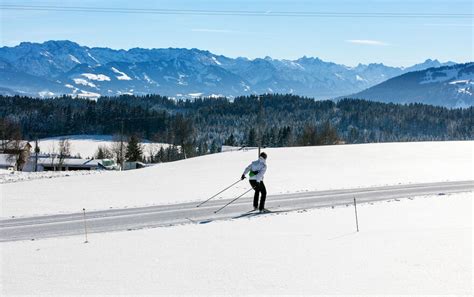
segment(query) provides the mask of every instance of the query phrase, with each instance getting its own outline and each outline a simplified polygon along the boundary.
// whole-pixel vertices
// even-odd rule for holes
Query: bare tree
[[[114,154],[111,148],[110,148],[105,145],[99,145],[96,153],[95,156],[96,159],[110,159],[114,158]]]
[[[126,146],[125,141],[126,143],[126,139],[124,136],[118,135],[114,135],[113,140],[115,140],[111,143],[110,148],[115,159],[118,165],[119,163],[121,167],[122,168],[123,163],[125,160]]]
[[[29,157],[31,147],[28,142],[22,140],[21,128],[17,121],[9,119],[3,118],[0,121],[0,153],[8,154],[7,161],[14,162],[14,166],[16,170],[21,170],[26,163]]]
[[[50,147],[48,153],[50,157],[51,161],[51,169],[52,167],[55,172],[56,170],[55,160],[57,156],[56,149],[54,142],[50,145]]]
[[[59,171],[61,171],[66,157],[70,157],[71,153],[71,145],[68,139],[66,138],[59,140],[58,149],[59,150],[58,159]]]

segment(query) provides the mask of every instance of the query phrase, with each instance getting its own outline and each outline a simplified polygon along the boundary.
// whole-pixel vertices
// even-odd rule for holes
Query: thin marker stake
[[[359,232],[358,221],[357,209],[356,204],[356,199],[354,195],[354,202],[355,212],[356,224],[357,232]]]
[[[85,242],[83,243],[88,243],[87,232],[86,216],[85,208],[83,208],[83,215],[84,221],[85,237]]]

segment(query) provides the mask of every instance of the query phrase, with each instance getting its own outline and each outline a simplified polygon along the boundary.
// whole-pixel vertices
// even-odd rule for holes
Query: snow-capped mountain
[[[412,103],[416,102],[451,107],[466,107],[474,105],[474,63],[470,63],[453,65],[426,69],[407,73],[389,80],[358,93],[346,97],[361,98],[371,100],[384,102],[407,103]]]
[[[455,64],[451,62],[443,64],[438,61],[429,60],[408,68],[389,67],[382,64],[360,65],[353,67],[323,61],[317,58],[305,57],[295,60],[279,60],[268,57],[251,60],[244,58],[231,58],[196,49],[149,49],[135,48],[128,50],[117,50],[106,48],[91,48],[69,41],[48,41],[40,44],[36,43],[24,42],[17,46],[0,48],[0,94],[9,94],[14,93],[45,97],[66,94],[95,98],[101,95],[136,94],[140,95],[154,93],[175,97],[189,97],[219,95],[234,96],[269,92],[290,93],[318,98],[331,98],[360,91],[407,72],[435,66],[450,65]]]

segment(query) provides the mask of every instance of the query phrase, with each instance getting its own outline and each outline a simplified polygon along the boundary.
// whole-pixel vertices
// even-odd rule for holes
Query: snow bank
[[[323,294],[365,295],[372,294],[378,296],[391,294],[422,295],[434,294],[445,295],[472,295],[472,193],[468,193],[361,205],[358,207],[361,232],[355,232],[353,207],[317,209],[305,212],[276,215],[271,214],[229,221],[127,232],[89,235],[89,244],[83,244],[83,236],[35,241],[4,243],[0,244],[2,259],[1,296],[25,294],[38,295],[122,295],[135,296],[143,294],[187,295],[294,294],[318,295]]]
[[[78,171],[59,171],[53,172],[55,171],[33,172],[23,172],[6,170],[0,169],[0,184],[18,182],[28,181],[38,179],[48,179],[60,177],[78,176],[97,174],[104,172],[100,170],[94,170],[90,171],[86,170]]]
[[[176,162],[162,164],[138,170],[119,172],[108,172],[91,176],[78,176],[0,185],[2,194],[0,217],[22,216],[63,212],[79,212],[84,208],[89,210],[141,206],[179,202],[203,200],[211,196],[240,178],[244,168],[257,156],[256,150],[215,154]],[[311,147],[277,148],[264,150],[268,153],[268,168],[265,182],[269,195],[302,191],[321,190],[442,181],[473,180],[473,161],[474,141],[463,142],[432,142],[349,145]],[[230,198],[242,193],[250,187],[245,180],[230,190],[223,193],[220,197]]]

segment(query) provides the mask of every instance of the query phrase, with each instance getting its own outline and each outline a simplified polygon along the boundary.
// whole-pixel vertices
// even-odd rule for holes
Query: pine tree
[[[226,145],[231,146],[235,146],[236,144],[235,138],[232,132],[231,134],[226,140],[224,143]]]
[[[258,146],[257,141],[257,137],[256,132],[254,128],[251,128],[249,131],[247,139],[247,146],[250,147],[254,147]]]
[[[126,153],[125,157],[127,161],[131,162],[138,161],[142,161],[143,157],[143,150],[139,142],[139,138],[135,135],[132,135],[127,145]]]

